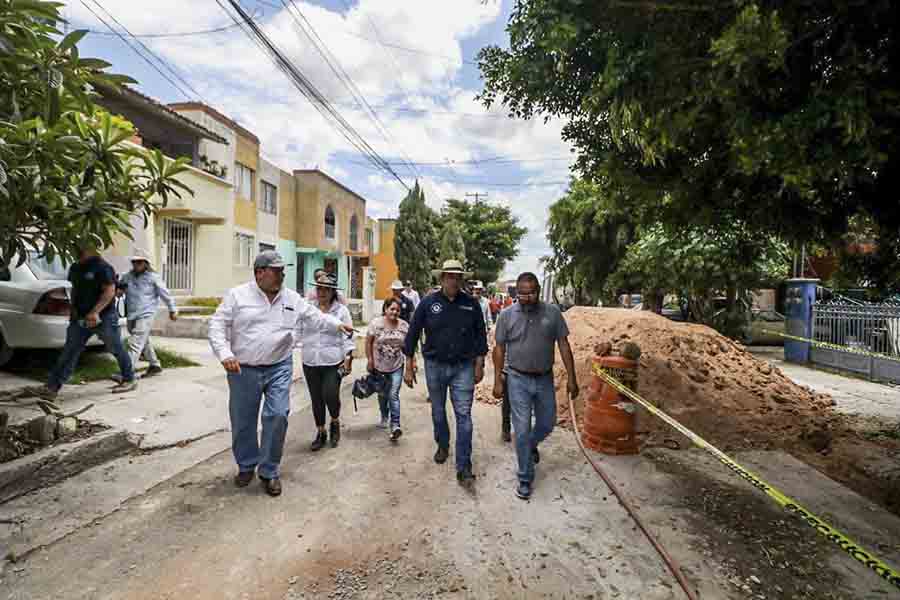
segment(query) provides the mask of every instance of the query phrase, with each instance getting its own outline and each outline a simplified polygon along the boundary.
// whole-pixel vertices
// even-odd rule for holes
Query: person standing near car
[[[94,245],[86,245],[80,250],[79,260],[69,268],[68,279],[72,285],[70,322],[66,334],[66,342],[45,386],[27,388],[27,392],[47,400],[54,400],[63,386],[71,376],[88,341],[95,335],[101,338],[107,349],[116,359],[120,370],[121,382],[111,390],[114,394],[136,390],[137,385],[132,362],[123,345],[118,313],[115,309],[116,277],[113,267],[100,257]]]
[[[522,499],[530,499],[534,477],[534,465],[540,461],[539,444],[549,436],[556,424],[556,398],[553,375],[556,344],[568,374],[567,392],[573,399],[579,395],[579,389],[574,367],[574,359],[568,340],[569,329],[558,308],[539,300],[540,286],[537,278],[532,272],[519,275],[517,282],[517,303],[501,312],[496,327],[496,343],[492,357],[495,370],[493,396],[498,399],[502,398],[504,383],[501,375],[506,371],[506,388],[511,409],[517,459],[517,474],[519,483],[515,494]],[[532,429],[532,414],[536,419]]]
[[[311,446],[311,451],[318,451],[328,443],[334,448],[338,446],[341,434],[340,417],[341,403],[340,398],[341,368],[348,374],[352,369],[352,354],[355,349],[355,342],[352,336],[348,337],[327,324],[304,324],[301,332],[303,369],[309,392],[317,434]],[[316,307],[322,312],[339,320],[352,330],[352,319],[348,308],[337,300],[338,288],[336,278],[328,273],[321,273],[314,283],[317,291]],[[326,408],[331,418],[329,429],[326,434]]]
[[[232,449],[239,471],[234,480],[236,487],[246,487],[251,482],[258,466],[260,479],[266,492],[272,496],[281,495],[280,466],[287,429],[293,368],[293,350],[299,340],[299,328],[305,324],[327,325],[346,333],[354,331],[338,319],[317,309],[293,290],[283,286],[285,261],[276,251],[263,251],[254,260],[254,280],[229,290],[210,321],[209,340],[212,350],[226,371],[229,389],[229,412],[232,434]],[[266,398],[262,408],[262,434],[257,435],[262,396]]]
[[[403,347],[409,328],[408,323],[400,319],[401,301],[392,297],[385,301],[383,307],[383,316],[373,320],[368,327],[366,342],[367,369],[371,373],[379,373],[385,376],[387,383],[384,390],[379,392],[379,404],[381,419],[379,427],[391,429],[390,436],[391,441],[396,441],[402,434],[400,423],[400,392],[403,380],[403,368],[404,364]]]
[[[422,333],[427,334],[423,350],[428,391],[431,405],[435,441],[438,447],[434,457],[436,463],[443,464],[449,456],[450,434],[446,411],[446,403],[448,388],[456,420],[456,457],[457,481],[467,486],[475,477],[471,466],[473,426],[471,412],[475,386],[484,377],[484,358],[488,351],[485,324],[479,303],[461,291],[463,279],[472,275],[465,272],[459,260],[448,260],[432,274],[441,280],[441,289],[423,299],[415,313],[403,346],[407,361],[403,380],[409,387],[413,387],[415,370],[415,351]]]
[[[175,321],[177,317],[177,308],[172,296],[159,275],[153,270],[146,251],[138,251],[131,259],[132,270],[122,276],[118,282],[119,292],[125,299],[127,329],[129,333],[129,352],[133,367],[137,365],[139,358],[143,355],[149,363],[149,368],[143,377],[151,377],[162,373],[162,367],[150,340],[151,329],[160,300],[167,306],[170,320]]]

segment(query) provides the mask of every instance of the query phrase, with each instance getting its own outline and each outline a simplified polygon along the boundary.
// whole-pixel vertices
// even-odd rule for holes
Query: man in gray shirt
[[[530,498],[534,476],[534,465],[540,461],[538,446],[554,429],[557,417],[553,369],[557,344],[568,375],[567,393],[573,398],[578,397],[579,389],[574,367],[574,358],[567,338],[569,330],[559,308],[539,301],[540,285],[535,274],[526,272],[517,278],[518,302],[500,313],[495,328],[496,344],[492,355],[495,372],[493,395],[499,399],[503,396],[504,364],[507,390],[511,409],[518,466],[517,472],[519,483],[515,495],[526,500]],[[532,413],[536,419],[532,429]]]

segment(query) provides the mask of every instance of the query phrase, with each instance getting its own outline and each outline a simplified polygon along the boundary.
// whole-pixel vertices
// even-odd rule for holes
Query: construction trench
[[[450,466],[434,465],[430,409],[423,384],[402,393],[404,437],[394,446],[379,428],[377,403],[361,403],[358,415],[347,401],[341,447],[310,453],[312,417],[303,406],[292,415],[283,464],[284,496],[271,500],[255,485],[236,491],[231,484],[233,460],[227,451],[174,475],[58,536],[40,537],[54,523],[71,523],[73,514],[154,468],[155,455],[124,457],[0,506],[0,518],[18,521],[22,537],[45,541],[0,569],[0,599],[83,598],[87,599],[262,598],[269,599],[492,598],[688,599],[669,568],[588,461],[597,463],[682,574],[691,595],[699,599],[768,599],[841,600],[895,597],[898,589],[717,458],[640,406],[636,412],[641,451],[637,456],[608,456],[587,450],[587,461],[574,439],[562,365],[556,366],[560,426],[543,445],[534,494],[528,503],[515,498],[514,448],[500,441],[500,411],[490,396],[492,377],[490,366],[473,407],[476,484],[470,492],[457,485]],[[582,391],[573,409],[580,419],[592,379],[595,347],[607,341],[616,355],[631,341],[641,347],[637,392],[681,423],[890,566],[900,565],[900,528],[896,480],[900,445],[895,438],[869,435],[870,423],[836,412],[831,398],[794,384],[777,369],[706,327],[673,323],[647,312],[576,307],[566,313]],[[190,450],[166,449],[166,458]]]

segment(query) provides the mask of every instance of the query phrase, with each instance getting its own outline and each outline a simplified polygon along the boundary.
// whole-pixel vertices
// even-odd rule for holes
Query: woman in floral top
[[[379,401],[381,416],[380,428],[387,428],[389,418],[391,427],[390,439],[395,442],[403,434],[400,425],[400,392],[405,358],[401,350],[410,325],[399,318],[402,305],[396,297],[386,300],[383,307],[383,316],[373,320],[368,327],[366,345],[366,354],[368,361],[368,371],[383,373],[387,381],[384,391],[379,393]]]

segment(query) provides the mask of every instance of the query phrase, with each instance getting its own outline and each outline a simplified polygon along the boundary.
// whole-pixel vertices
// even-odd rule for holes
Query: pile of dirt
[[[790,380],[778,369],[752,355],[741,345],[702,325],[674,322],[647,311],[577,307],[565,313],[582,393],[575,406],[579,420],[592,378],[591,366],[595,347],[603,342],[610,342],[616,355],[628,341],[641,347],[638,392],[682,423],[725,451],[741,449],[781,449],[792,453],[829,473],[834,478],[871,492],[870,496],[896,512],[900,512],[900,481],[871,482],[872,474],[860,472],[860,461],[866,463],[873,454],[884,456],[900,452],[900,441],[887,439],[874,441],[863,438],[851,419],[832,410],[834,403],[830,396],[817,393]],[[686,447],[690,443],[660,420],[643,410],[638,411],[638,431],[643,433],[644,447],[664,445]],[[571,419],[566,391],[566,372],[558,359],[555,370],[559,424],[569,426]],[[485,381],[477,389],[477,399],[496,404],[491,395],[491,381]]]

